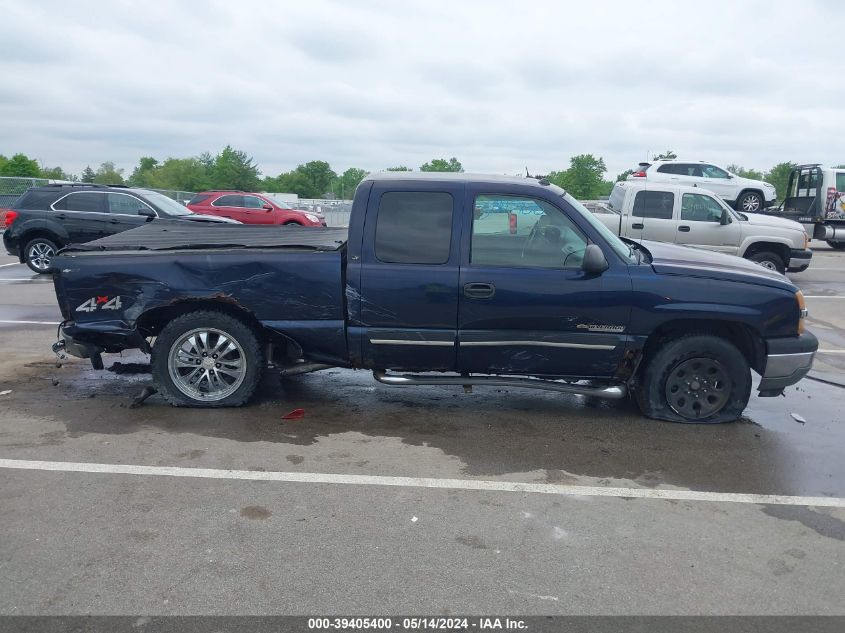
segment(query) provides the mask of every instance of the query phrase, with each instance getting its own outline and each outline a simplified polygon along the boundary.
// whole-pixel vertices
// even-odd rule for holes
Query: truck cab
[[[813,254],[807,247],[807,235],[799,224],[792,221],[764,216],[760,214],[738,212],[731,208],[716,194],[698,187],[638,181],[621,181],[614,186],[607,204],[609,212],[599,212],[595,215],[609,228],[621,236],[638,241],[649,240],[674,243],[743,257],[777,272],[797,272],[807,269]]]

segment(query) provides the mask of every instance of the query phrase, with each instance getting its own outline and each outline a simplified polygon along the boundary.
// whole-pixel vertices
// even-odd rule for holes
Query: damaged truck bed
[[[101,354],[136,348],[150,353],[155,388],[172,404],[184,406],[236,406],[247,402],[268,366],[288,375],[338,366],[371,369],[376,379],[388,384],[509,385],[612,398],[633,395],[646,416],[676,421],[719,422],[738,418],[749,399],[752,369],[761,375],[760,395],[775,395],[807,374],[818,343],[803,330],[804,300],[788,279],[739,258],[671,245],[620,240],[563,190],[542,180],[458,174],[385,174],[368,176],[355,191],[349,230],[239,225],[172,227],[155,223],[62,251],[54,260],[54,284],[64,320],[57,348],[102,366]]]

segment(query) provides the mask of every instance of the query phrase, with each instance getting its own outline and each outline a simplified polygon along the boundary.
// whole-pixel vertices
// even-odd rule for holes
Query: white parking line
[[[47,279],[43,280],[37,277],[35,278],[0,278],[0,281],[9,282],[34,282],[51,283],[53,279]]]
[[[807,299],[845,299],[845,296],[840,296],[820,295],[805,295],[804,298]]]
[[[16,266],[14,265],[22,266],[23,264],[19,262],[11,262],[13,263],[0,264],[0,268],[11,266]]]
[[[275,472],[133,465],[0,459],[0,468],[44,471],[126,475],[162,476],[229,480],[270,481],[292,483],[391,486],[396,487],[508,492],[584,497],[597,496],[623,498],[664,499],[691,501],[720,502],[827,507],[845,507],[845,498],[709,492],[700,491],[564,485],[487,480],[425,478],[298,472]]]
[[[40,325],[45,325],[58,326],[61,322],[42,321],[16,320],[0,320],[0,324],[17,324]]]
[[[841,354],[845,353],[845,350],[834,350],[820,349],[816,351],[818,352],[816,353],[828,354]]]

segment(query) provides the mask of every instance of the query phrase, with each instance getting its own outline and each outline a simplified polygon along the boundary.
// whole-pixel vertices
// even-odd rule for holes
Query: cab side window
[[[638,217],[671,220],[673,218],[674,202],[674,194],[670,192],[652,191],[640,191],[636,194],[632,211],[632,216]]]
[[[106,193],[108,207],[107,211],[114,214],[137,215],[139,210],[146,209],[150,209],[150,207],[134,196],[124,194]]]
[[[375,241],[375,254],[377,259],[386,263],[421,264],[445,264],[449,259],[452,231],[452,223],[454,202],[451,194],[443,192],[386,192],[380,199],[376,222]]]
[[[681,220],[687,221],[720,222],[724,209],[716,200],[709,196],[698,194],[684,193],[682,199]]]
[[[470,262],[474,265],[516,267],[577,268],[581,266],[582,256],[588,242],[586,238],[571,220],[559,209],[544,200],[526,197],[503,195],[481,195],[476,198],[474,208]]]

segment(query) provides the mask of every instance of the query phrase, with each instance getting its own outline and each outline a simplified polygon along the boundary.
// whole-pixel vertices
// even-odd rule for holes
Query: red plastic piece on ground
[[[301,408],[297,408],[282,417],[283,420],[295,420],[303,418],[305,414],[305,410]]]

